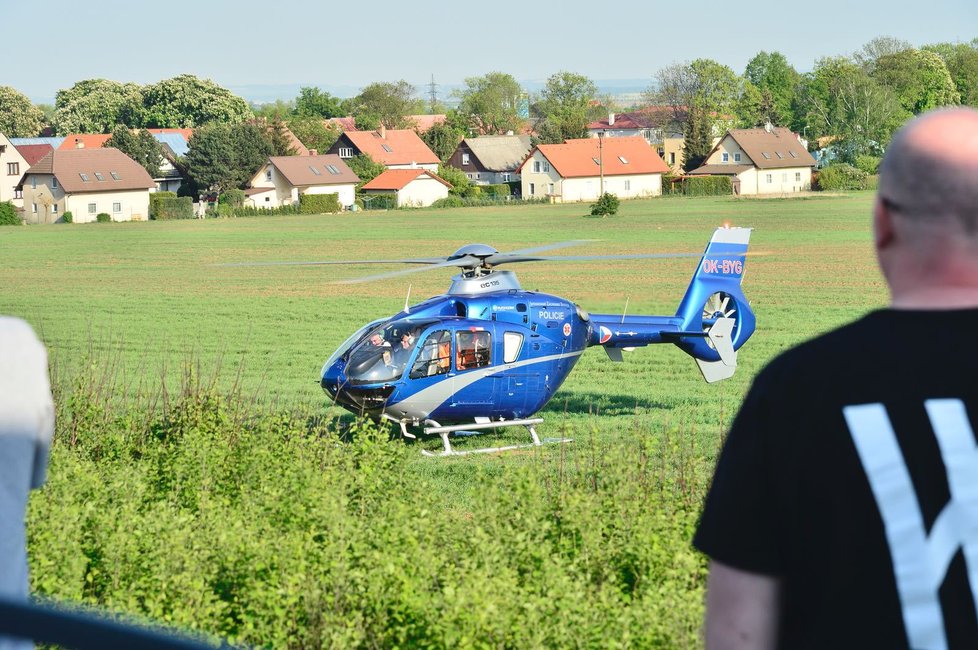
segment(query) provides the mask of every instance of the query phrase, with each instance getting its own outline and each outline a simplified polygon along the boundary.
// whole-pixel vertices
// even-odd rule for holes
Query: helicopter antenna
[[[622,316],[621,323],[624,324],[625,319],[627,311],[627,309],[629,301],[629,297],[626,297],[626,300]]]
[[[410,313],[409,310],[409,302],[411,291],[412,286],[410,283],[407,290],[406,298],[405,296],[404,312],[406,313]]]

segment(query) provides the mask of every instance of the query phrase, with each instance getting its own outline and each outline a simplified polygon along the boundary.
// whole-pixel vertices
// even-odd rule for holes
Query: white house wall
[[[437,200],[447,197],[449,192],[447,187],[441,182],[426,176],[422,176],[410,182],[397,193],[398,199],[398,206],[417,207],[427,207]]]
[[[0,202],[10,201],[17,207],[23,207],[23,200],[19,198],[14,188],[18,183],[23,174],[27,172],[29,165],[20,153],[3,134],[0,134],[0,146],[4,151],[0,155]],[[16,165],[12,173],[8,173],[9,164]]]
[[[333,185],[311,186],[299,189],[301,194],[337,194],[341,206],[348,207],[354,204],[355,200],[355,184],[343,184],[341,185]]]
[[[66,209],[64,192],[59,183],[57,187],[53,187],[53,174],[28,174],[23,185],[23,192],[24,218],[28,224],[38,224],[53,223],[61,219]]]
[[[424,169],[432,172],[437,173],[439,165],[438,163],[428,163],[424,164],[412,163],[408,163],[404,164],[391,164],[385,165],[385,169]]]
[[[661,173],[648,174],[604,176],[604,192],[614,194],[621,199],[659,196],[662,192]],[[600,195],[601,180],[599,176],[593,177],[565,179],[561,182],[561,200],[567,202],[596,200]]]
[[[525,162],[521,169],[521,189],[523,198],[539,198],[549,196],[558,196],[560,192],[560,183],[562,179],[540,150],[536,150],[531,158]],[[537,172],[533,171],[535,167],[534,162],[540,163],[541,171]]]
[[[107,213],[115,221],[147,220],[149,210],[149,190],[131,190],[127,191],[96,193],[80,193],[66,196],[65,200],[67,207],[72,213],[74,223],[87,223],[96,221],[97,213]],[[94,204],[94,211],[89,207]],[[117,203],[119,209],[115,210]]]

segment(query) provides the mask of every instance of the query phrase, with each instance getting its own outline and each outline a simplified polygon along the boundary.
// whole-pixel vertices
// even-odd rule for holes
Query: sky
[[[421,88],[432,78],[446,90],[468,78],[499,69],[524,82],[541,81],[561,69],[577,72],[598,80],[649,80],[661,68],[672,63],[710,57],[742,73],[747,62],[759,51],[780,51],[798,71],[809,71],[819,57],[851,54],[875,36],[888,35],[919,45],[942,41],[968,42],[978,36],[978,2],[974,0],[822,0],[797,4],[796,10],[780,3],[760,14],[755,5],[707,0],[683,3],[650,0],[614,5],[576,0],[494,5],[456,0],[368,0],[362,4],[324,0],[168,0],[162,3],[139,0],[101,0],[95,5],[77,0],[46,0],[40,14],[35,3],[0,0],[0,24],[4,25],[5,56],[0,84],[15,87],[36,102],[51,103],[57,90],[87,78],[105,78],[143,84],[186,73],[208,78],[245,96],[290,91],[289,86],[313,85],[347,97],[369,82],[405,79]]]

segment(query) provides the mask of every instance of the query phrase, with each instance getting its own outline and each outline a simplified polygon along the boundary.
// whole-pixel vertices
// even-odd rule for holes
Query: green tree
[[[672,108],[675,124],[690,124],[687,114],[694,106],[706,111],[713,130],[721,130],[735,113],[741,97],[741,80],[729,67],[708,59],[698,59],[688,63],[674,64],[661,69],[656,73],[655,83],[645,94],[649,103],[666,105]]]
[[[459,128],[456,121],[452,120],[446,120],[445,122],[433,125],[425,132],[419,136],[438,157],[443,162],[448,160],[454,152],[458,145],[464,137],[464,131]]]
[[[253,123],[246,122],[232,125],[217,123],[206,124],[196,129],[190,141],[186,161],[191,183],[202,190],[209,189],[222,193],[233,188],[242,188],[273,153],[273,147],[264,129]]]
[[[778,52],[767,53],[761,50],[746,66],[744,77],[760,91],[762,95],[767,91],[771,109],[764,111],[766,120],[780,126],[791,125],[793,114],[792,108],[800,77],[798,73],[788,62],[784,55]]]
[[[360,183],[357,184],[356,189],[359,190],[363,185],[372,180],[384,172],[386,168],[382,163],[376,162],[367,154],[359,154],[345,161],[350,168],[360,179]]]
[[[201,79],[193,75],[185,74],[158,82],[144,87],[143,92],[144,125],[150,127],[173,128],[187,128],[200,126],[212,122],[220,122],[226,124],[237,124],[253,117],[252,113],[246,101],[208,79]]]
[[[597,94],[597,88],[591,79],[582,75],[565,71],[561,71],[549,77],[543,90],[541,99],[537,106],[543,121],[539,128],[541,142],[558,144],[567,139],[588,137],[589,110],[591,103]]]
[[[694,103],[686,112],[686,122],[684,126],[683,168],[688,172],[702,165],[712,149],[712,141],[713,121],[707,108]]]
[[[400,80],[396,82],[378,82],[372,83],[362,89],[360,93],[350,101],[351,114],[356,118],[363,116],[370,116],[371,122],[376,119],[378,123],[389,129],[397,129],[406,128],[410,126],[406,116],[412,114],[421,112],[422,103],[420,99],[414,98],[415,88],[405,80]]]
[[[918,114],[936,107],[958,104],[961,98],[949,71],[942,58],[934,52],[914,49],[908,49],[892,54],[883,55],[877,60],[872,76],[882,84],[893,89],[904,109],[914,114]]]
[[[522,123],[519,112],[523,91],[518,82],[511,75],[500,72],[491,72],[481,77],[470,77],[465,79],[465,88],[455,92],[455,96],[461,101],[458,108],[459,113],[467,117],[467,125],[471,132],[478,134],[499,134],[518,130]]]
[[[265,118],[257,118],[250,121],[263,131],[272,148],[272,155],[277,156],[290,156],[298,153],[293,145],[292,139],[288,135],[289,130],[285,122],[278,118],[267,119]]]
[[[119,123],[131,128],[141,126],[142,118],[142,97],[140,85],[133,83],[124,83],[102,79],[89,79],[75,83],[71,88],[59,90],[56,95],[54,125],[57,133],[64,135],[71,133],[107,133]]]
[[[309,149],[314,149],[323,154],[334,144],[341,134],[340,130],[317,117],[295,117],[288,121],[289,130]]]
[[[259,104],[250,104],[250,108],[253,114],[259,118],[264,118],[268,120],[283,119],[287,119],[295,113],[295,102],[291,100],[276,99],[274,102]]]
[[[295,101],[295,115],[302,116],[316,116],[324,118],[343,116],[341,100],[322,90],[317,87],[301,87],[300,92]]]
[[[467,190],[470,184],[469,180],[465,173],[461,170],[444,164],[440,164],[438,170],[438,175],[443,179],[450,183],[453,187],[449,190],[450,194],[460,196],[465,196]]]
[[[893,133],[909,116],[891,89],[880,84],[866,73],[864,68],[844,57],[820,58],[812,72],[806,76],[802,85],[802,104],[805,110],[805,119],[811,137],[833,136],[846,161],[854,160],[857,155],[876,154],[881,146],[888,142]]]
[[[43,116],[42,112],[34,106],[28,97],[10,86],[0,86],[0,132],[8,137],[33,137],[38,135],[41,129]]]
[[[867,73],[872,74],[880,57],[896,54],[906,50],[912,49],[912,44],[907,41],[893,37],[887,36],[881,36],[872,39],[853,55],[853,61],[864,69]]]
[[[970,43],[940,43],[927,46],[923,49],[935,52],[942,58],[954,82],[961,99],[962,104],[978,107],[978,38]]]
[[[145,129],[133,133],[127,126],[119,124],[112,131],[112,137],[102,146],[116,148],[141,165],[148,172],[151,177],[156,178],[160,176],[160,166],[163,161],[163,152],[161,144]]]

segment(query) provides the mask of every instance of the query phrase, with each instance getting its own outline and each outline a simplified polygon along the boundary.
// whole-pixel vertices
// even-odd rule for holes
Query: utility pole
[[[599,184],[600,196],[604,195],[603,161],[603,142],[605,131],[603,130],[598,132],[599,148],[599,171],[600,179]]]
[[[432,73],[430,83],[428,84],[429,90],[430,112],[432,114],[434,114],[437,108],[437,104],[438,100],[437,95],[437,88],[438,86],[435,82],[434,76]]]

